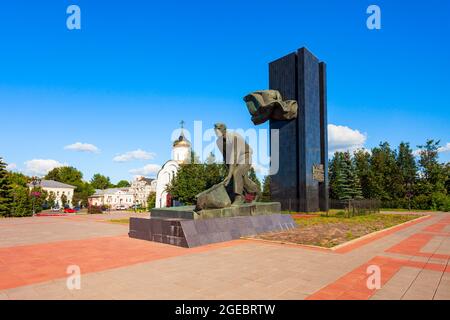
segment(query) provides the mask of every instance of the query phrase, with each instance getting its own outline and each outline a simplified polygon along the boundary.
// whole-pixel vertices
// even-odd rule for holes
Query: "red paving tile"
[[[444,232],[445,226],[446,228],[449,224],[450,226],[450,217],[446,217],[442,219],[439,222],[422,229],[427,232],[442,233],[447,234],[449,233]]]
[[[188,249],[151,242],[130,239],[127,235],[57,242],[4,248],[0,248],[0,290],[67,277],[66,270],[68,266],[74,264],[80,266],[82,273],[89,273],[188,254],[206,251],[224,247],[237,245],[249,240],[239,240],[196,248]],[[450,266],[431,263],[411,261],[377,256],[369,261],[308,297],[308,299],[369,299],[376,291],[367,288],[366,283],[368,276],[366,272],[368,265],[379,265],[382,273],[382,285],[389,281],[401,267],[406,266],[431,270],[450,272]],[[445,259],[450,259],[449,255],[438,255],[431,253],[419,252],[436,234],[417,233],[388,249],[387,252],[399,253],[417,256]],[[342,254],[352,251],[374,241],[431,218],[427,216],[358,240],[334,250],[296,245],[291,246]],[[427,232],[441,233],[450,222],[450,218],[446,218],[424,229]],[[57,219],[79,220],[79,217],[57,217]]]
[[[368,288],[366,283],[369,276],[366,269],[371,265],[376,265],[380,267],[381,275],[381,284],[382,286],[390,280],[400,268],[405,266],[423,269],[450,273],[450,265],[407,260],[384,257],[375,257],[366,263],[340,278],[335,282],[330,284],[308,297],[309,300],[360,300],[369,299],[376,291]],[[386,252],[422,257],[442,259],[447,261],[450,259],[450,255],[437,254],[424,252],[420,250],[434,237],[440,235],[445,227],[450,224],[450,218],[446,217],[437,223],[425,228],[424,231],[436,233],[434,234],[416,233],[406,239],[386,250]],[[367,239],[369,242],[412,225],[406,224],[381,233]],[[343,247],[340,252],[347,252],[365,244],[365,241],[360,241],[352,245]],[[421,219],[415,223],[424,221]]]
[[[435,237],[435,235],[431,234],[418,233],[413,235],[390,248],[386,250],[386,252],[393,253],[403,254],[420,257],[424,257],[442,259],[446,260],[450,259],[450,255],[439,254],[435,254],[430,252],[421,252],[421,250],[431,239]]]
[[[450,273],[450,267],[449,265],[382,257],[376,257],[340,278],[336,282],[332,283],[308,297],[309,300],[363,300],[368,299],[377,291],[368,288],[366,283],[369,276],[366,269],[371,265],[379,265],[381,273],[381,284],[382,286],[390,280],[400,268],[406,266],[442,272]],[[449,261],[450,255],[446,255],[422,252],[422,248],[434,237],[439,234],[432,234],[416,233],[385,251],[388,252],[414,256],[443,259]],[[437,223],[425,228],[424,231],[441,234],[445,227],[450,224],[450,218],[446,217]],[[380,238],[404,228],[412,225],[407,224],[389,230],[366,240],[372,241],[376,238]],[[343,253],[365,244],[363,240],[352,245],[346,246],[339,251]],[[424,220],[420,220],[416,223]]]
[[[94,238],[81,240],[65,241],[31,245],[0,248],[0,272],[0,290],[66,277],[66,270],[69,265],[78,265],[83,273],[88,273],[126,266],[134,264],[211,250],[217,248],[232,246],[242,243],[242,240],[233,241],[189,249],[157,243],[137,240],[125,236]]]
[[[387,257],[381,257],[377,256],[369,261],[340,278],[335,282],[330,284],[318,291],[308,297],[307,300],[367,300],[377,291],[374,289],[369,289],[367,286],[367,279],[371,275],[367,273],[367,268],[372,265],[376,265],[380,267],[381,275],[381,287],[385,284],[399,271],[401,267],[412,267],[436,271],[442,271],[450,273],[450,268],[447,266],[438,264],[422,262],[418,262],[400,259],[396,259]]]

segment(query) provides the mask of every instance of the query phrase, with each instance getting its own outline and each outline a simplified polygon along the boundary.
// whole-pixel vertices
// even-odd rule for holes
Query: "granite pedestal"
[[[153,209],[149,218],[130,218],[130,227],[129,236],[133,238],[164,243],[184,247],[193,247],[232,240],[245,236],[249,236],[267,232],[285,230],[295,228],[295,223],[290,215],[280,213],[280,203],[255,203],[253,204],[246,204],[236,207],[220,209],[203,210],[200,214],[193,212],[194,206]]]

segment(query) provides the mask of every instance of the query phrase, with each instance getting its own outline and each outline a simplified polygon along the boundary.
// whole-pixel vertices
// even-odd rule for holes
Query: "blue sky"
[[[401,141],[409,141],[414,148],[429,138],[440,139],[443,146],[450,142],[450,88],[449,73],[450,67],[449,22],[450,2],[444,0],[412,1],[388,0],[305,1],[231,0],[199,1],[84,1],[17,1],[0,3],[0,135],[0,155],[20,171],[28,171],[26,162],[32,160],[52,160],[79,168],[88,180],[96,171],[109,176],[115,181],[133,177],[130,171],[151,164],[162,164],[170,158],[172,132],[183,118],[189,131],[195,120],[203,121],[205,127],[221,120],[231,128],[252,128],[242,97],[249,91],[268,88],[268,63],[304,45],[328,64],[328,122],[337,126],[333,131],[334,139],[351,148],[359,144],[369,148],[385,140],[396,146]],[[369,30],[366,26],[366,9],[372,3],[381,7],[382,30]],[[81,30],[67,30],[66,25],[66,9],[71,3],[81,7]],[[115,156],[139,149],[154,154],[154,158],[119,162],[112,161]],[[95,153],[64,150],[66,146],[77,142],[95,145],[100,151]],[[450,161],[450,151],[440,153],[441,161]]]

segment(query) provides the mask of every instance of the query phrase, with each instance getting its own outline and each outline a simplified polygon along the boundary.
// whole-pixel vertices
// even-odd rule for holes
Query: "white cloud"
[[[448,142],[445,146],[438,148],[438,151],[439,153],[450,152],[450,142]]]
[[[64,149],[66,150],[70,150],[80,152],[85,152],[98,153],[99,151],[98,147],[95,146],[95,145],[87,143],[76,142],[76,143],[69,145],[65,146]]]
[[[161,168],[161,166],[156,164],[148,164],[141,168],[136,169],[132,169],[128,172],[136,176],[155,176]]]
[[[13,163],[11,163],[6,166],[6,170],[11,171],[17,168],[17,164]]]
[[[329,124],[328,127],[328,143],[329,153],[332,154],[337,151],[349,151],[351,152],[355,150],[364,148],[364,145],[367,139],[366,134],[362,134],[360,131],[344,126]]]
[[[55,160],[47,159],[34,159],[25,162],[26,169],[24,170],[28,173],[37,175],[42,176],[46,174],[53,169],[59,167],[65,166],[65,164],[63,164]]]
[[[131,151],[117,156],[113,158],[113,161],[118,162],[126,162],[134,160],[150,160],[154,158],[156,153],[148,152],[140,149],[136,149],[138,150]]]

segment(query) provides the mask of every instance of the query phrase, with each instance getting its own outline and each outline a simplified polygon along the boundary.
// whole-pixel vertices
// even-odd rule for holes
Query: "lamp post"
[[[33,216],[35,215],[35,200],[37,192],[36,192],[33,190],[37,187],[36,186],[40,185],[42,180],[40,178],[36,177],[32,177],[31,183],[32,187],[33,185],[31,194],[32,198]]]

